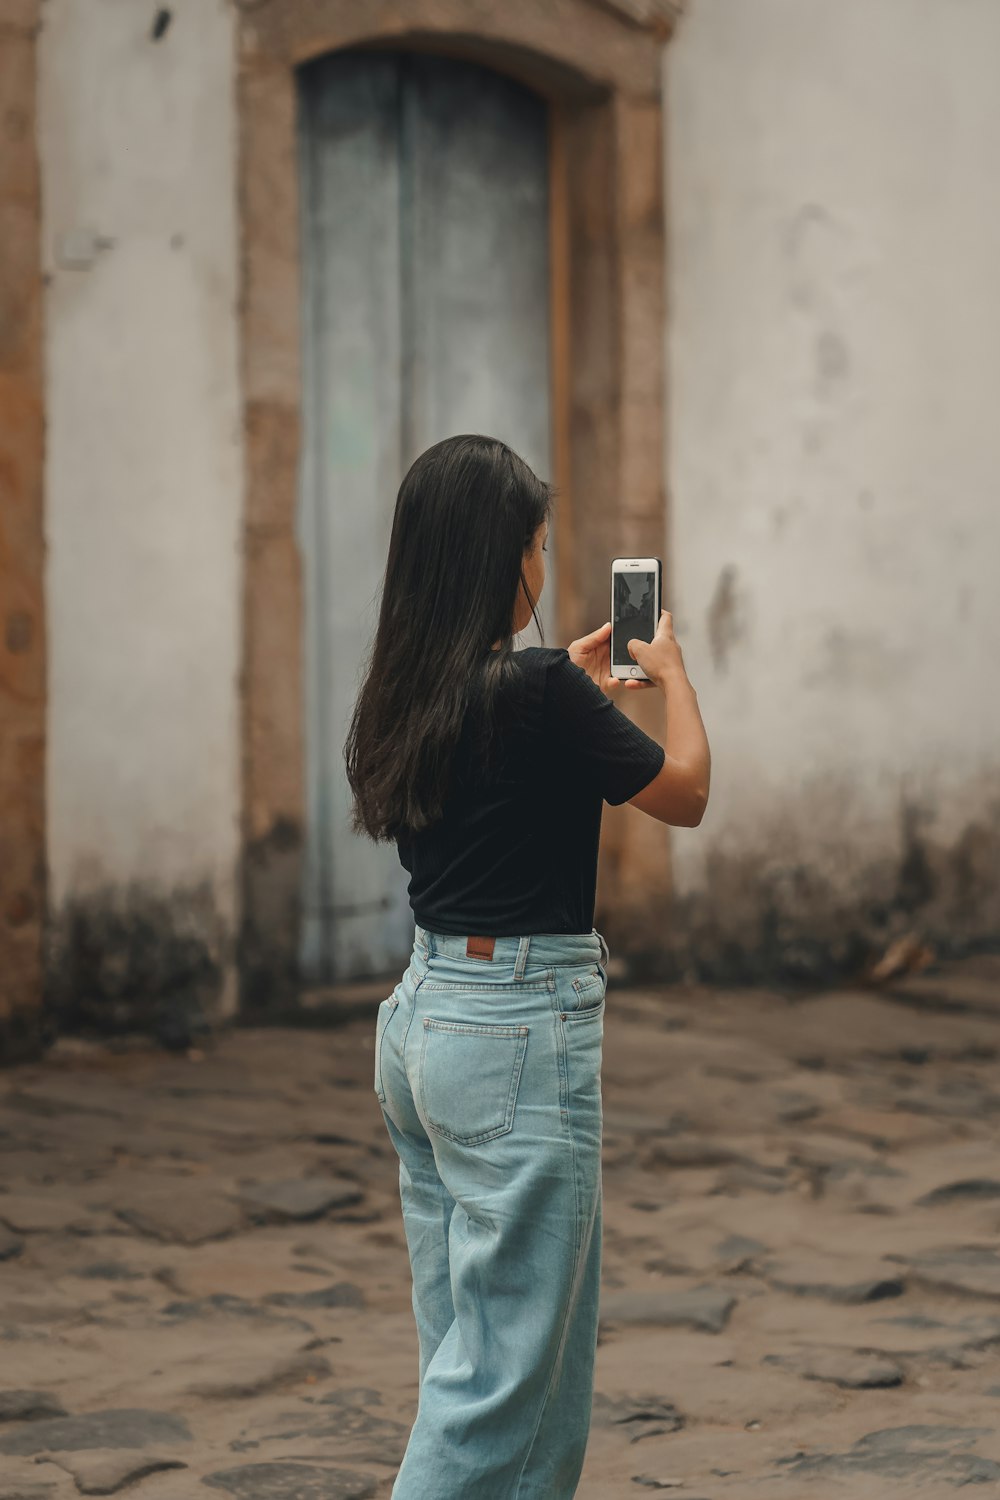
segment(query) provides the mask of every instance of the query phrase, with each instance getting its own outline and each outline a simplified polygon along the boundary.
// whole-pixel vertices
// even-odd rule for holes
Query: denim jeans
[[[377,1014],[373,1084],[399,1164],[399,1189],[412,1278],[412,1302],[419,1343],[419,1395],[416,1415],[391,1500],[570,1500],[577,1490],[590,1427],[598,1318],[602,1231],[601,1162],[602,1123],[601,1070],[608,948],[599,932],[497,937],[492,958],[466,956],[466,938],[429,932],[417,925],[409,967]]]

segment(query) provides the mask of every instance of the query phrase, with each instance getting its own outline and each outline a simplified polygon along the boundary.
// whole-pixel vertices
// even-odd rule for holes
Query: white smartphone
[[[649,680],[646,673],[629,654],[627,644],[630,639],[652,640],[660,616],[662,584],[662,563],[658,557],[620,557],[612,559],[611,576],[611,675],[615,678]]]

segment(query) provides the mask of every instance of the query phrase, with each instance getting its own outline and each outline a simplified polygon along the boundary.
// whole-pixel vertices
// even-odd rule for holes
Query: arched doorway
[[[548,105],[526,85],[473,61],[405,50],[354,48],[322,57],[298,69],[303,386],[298,535],[303,570],[306,815],[300,960],[305,979],[322,983],[399,971],[413,944],[405,875],[392,846],[374,844],[353,834],[342,750],[364,655],[375,626],[379,586],[399,481],[414,458],[431,443],[457,432],[482,431],[505,439],[545,478],[551,477],[549,303]],[[554,635],[554,568],[540,610],[548,640]],[[549,548],[557,565],[558,530]]]
[[[544,100],[549,139],[551,415],[551,465],[514,434],[526,456],[558,484],[558,588],[543,596],[558,617],[547,637],[562,645],[606,616],[609,558],[618,553],[652,554],[664,548],[663,357],[662,49],[678,9],[673,0],[643,0],[641,7],[614,0],[570,0],[558,8],[523,0],[364,0],[247,0],[238,7],[242,374],[245,409],[244,655],[243,668],[243,867],[240,963],[243,1014],[276,1015],[295,1002],[302,984],[304,867],[309,839],[305,585],[309,562],[301,545],[301,467],[311,461],[304,439],[311,393],[303,347],[303,209],[299,146],[299,84],[307,67],[338,54],[387,49],[474,64],[515,81]],[[598,888],[598,924],[619,951],[657,950],[670,883],[668,835],[661,824],[609,807],[602,832],[603,872]],[[644,696],[631,710],[655,734],[661,726],[656,704]],[[670,594],[670,548],[665,551],[665,587]],[[458,413],[449,430],[474,423]]]

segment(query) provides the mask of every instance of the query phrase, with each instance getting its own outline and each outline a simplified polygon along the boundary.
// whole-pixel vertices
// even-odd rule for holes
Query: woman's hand
[[[652,683],[643,681],[621,680],[611,675],[610,649],[612,626],[610,620],[595,631],[571,642],[567,649],[571,660],[584,669],[606,696],[612,697],[622,688],[638,689],[651,687]]]
[[[679,678],[687,680],[681,649],[674,634],[671,612],[661,609],[660,616],[652,641],[633,638],[627,642],[627,648],[634,659],[653,682],[663,687],[672,679]]]

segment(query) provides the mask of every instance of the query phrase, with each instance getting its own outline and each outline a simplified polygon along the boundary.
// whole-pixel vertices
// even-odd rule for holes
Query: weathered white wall
[[[96,940],[137,950],[107,956],[112,968],[134,962],[138,948],[158,945],[168,991],[176,946],[192,940],[221,971],[224,1007],[232,1003],[231,939],[237,913],[241,451],[236,315],[237,253],[233,20],[224,0],[174,0],[165,36],[152,40],[154,7],[124,0],[49,0],[40,39],[40,146],[43,180],[47,410],[46,508],[49,671],[48,848],[54,913],[84,900]],[[113,939],[111,911],[138,900],[142,930]]]
[[[675,622],[713,744],[713,801],[701,827],[675,835],[680,914],[702,946],[721,933],[746,951],[790,952],[790,970],[909,922],[955,940],[1000,931],[1000,697],[998,683],[1000,518],[1000,4],[986,0],[694,0],[665,56],[669,210],[669,566]]]

